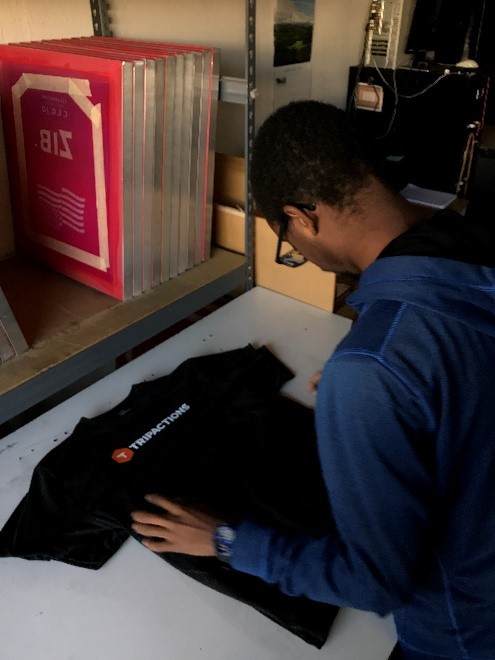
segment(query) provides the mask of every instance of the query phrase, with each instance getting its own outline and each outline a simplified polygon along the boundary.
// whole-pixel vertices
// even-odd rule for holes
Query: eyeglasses
[[[289,217],[283,212],[279,220],[279,228],[277,246],[276,251],[275,262],[293,268],[304,264],[307,260],[300,252],[294,248],[288,252],[282,255],[281,253],[282,243],[284,242],[288,227]],[[287,204],[289,204],[297,208],[303,212],[308,211],[316,211],[316,203],[291,202]]]

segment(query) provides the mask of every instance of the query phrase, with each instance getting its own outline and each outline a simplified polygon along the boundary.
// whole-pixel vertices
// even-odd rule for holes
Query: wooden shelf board
[[[89,349],[94,348],[95,362],[82,366],[87,373],[101,363],[103,356],[108,354],[108,362],[140,340],[144,340],[168,327],[197,309],[197,305],[207,304],[225,293],[231,285],[233,289],[241,284],[246,262],[244,256],[214,247],[210,260],[129,301],[121,302],[63,276],[35,265],[13,258],[0,262],[0,284],[30,347],[27,352],[4,363],[0,368],[0,397],[35,379],[42,378],[47,371],[61,366],[79,354],[89,354]],[[207,291],[205,299],[201,299],[203,289]],[[73,366],[80,368],[80,361]],[[71,380],[77,376],[72,372]]]

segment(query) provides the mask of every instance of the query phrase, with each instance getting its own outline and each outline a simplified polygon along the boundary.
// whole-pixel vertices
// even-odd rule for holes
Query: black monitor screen
[[[437,34],[440,12],[444,0],[417,0],[412,18],[411,25],[408,33],[405,51],[407,53],[427,52],[436,50],[437,44]]]
[[[411,22],[406,41],[405,52],[413,54],[417,57],[430,51],[434,51],[434,61],[443,64],[454,64],[463,58],[473,21],[477,13],[479,0],[416,0]]]

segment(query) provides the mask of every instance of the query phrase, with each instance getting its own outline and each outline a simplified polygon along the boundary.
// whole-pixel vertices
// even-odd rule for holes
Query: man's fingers
[[[169,531],[166,527],[162,525],[158,526],[156,525],[152,525],[140,522],[134,522],[131,526],[134,531],[140,535],[145,537],[164,538],[168,535]]]
[[[170,500],[158,494],[145,494],[145,500],[159,507],[164,509],[174,516],[179,516],[187,511],[184,508]]]
[[[153,525],[159,527],[166,527],[168,522],[167,517],[163,514],[158,514],[150,512],[144,511],[135,511],[131,513],[131,517],[135,522],[142,523],[149,525]]]
[[[308,382],[308,390],[313,393],[315,393],[318,387],[319,382],[321,378],[322,373],[320,369],[319,371],[315,372]]]
[[[161,553],[166,552],[173,552],[175,551],[172,543],[171,543],[165,539],[164,540],[150,539],[147,538],[142,541],[143,545],[153,552]]]

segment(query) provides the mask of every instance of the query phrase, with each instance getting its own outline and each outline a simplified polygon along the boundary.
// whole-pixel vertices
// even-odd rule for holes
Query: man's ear
[[[315,236],[318,232],[318,218],[314,212],[302,210],[292,205],[288,204],[283,207],[283,212],[293,220],[293,222],[299,222],[302,230],[308,231]]]

